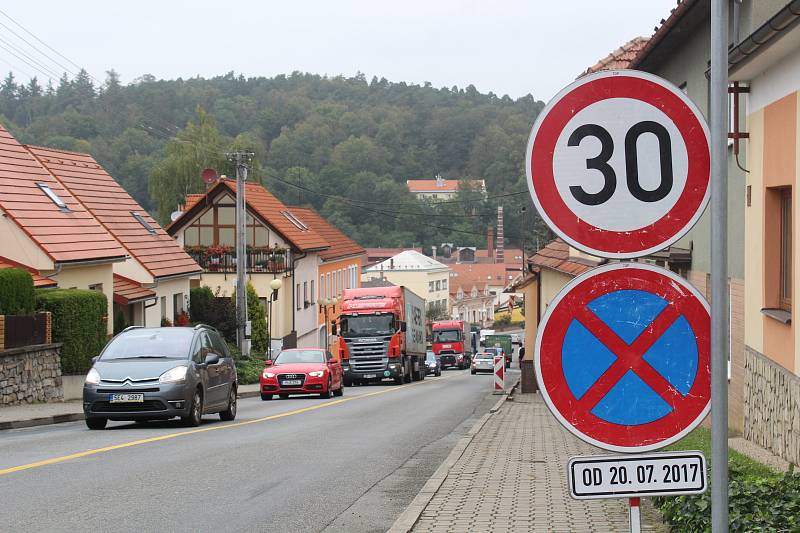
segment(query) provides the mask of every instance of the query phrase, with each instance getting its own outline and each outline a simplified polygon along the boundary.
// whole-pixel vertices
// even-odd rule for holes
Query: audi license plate
[[[108,400],[111,403],[120,403],[143,402],[144,400],[144,394],[138,393],[132,394],[110,394]]]
[[[285,380],[281,382],[282,385],[291,386],[297,385],[301,385],[302,381],[300,380]]]
[[[375,374],[365,374],[363,377],[366,379],[370,379],[375,378],[378,376]]]

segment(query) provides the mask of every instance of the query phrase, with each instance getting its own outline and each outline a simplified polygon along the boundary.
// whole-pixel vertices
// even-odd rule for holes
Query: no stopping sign
[[[642,256],[659,250],[675,242],[695,224],[708,203],[710,170],[709,135],[705,119],[690,99],[679,89],[661,78],[638,71],[621,70],[601,72],[581,78],[561,91],[541,112],[531,132],[526,157],[526,168],[530,192],[538,211],[554,232],[575,247],[596,256],[622,259]]]

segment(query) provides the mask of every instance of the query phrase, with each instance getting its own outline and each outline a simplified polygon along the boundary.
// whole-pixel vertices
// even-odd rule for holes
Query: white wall
[[[310,253],[305,257],[295,261],[295,278],[291,289],[295,297],[294,309],[295,315],[295,327],[298,339],[298,347],[315,347],[319,344],[316,332],[318,325],[318,308],[316,304],[318,295],[314,294],[313,302],[306,308],[304,304],[304,282],[307,287],[306,291],[311,299],[310,293],[311,281],[315,280],[315,292],[319,292],[317,285],[319,257],[317,253]],[[291,294],[285,292],[283,296],[291,303]],[[297,287],[298,283],[300,288],[300,299],[297,301]]]
[[[183,310],[188,310],[188,304],[190,284],[188,275],[187,277],[158,282],[158,284],[149,288],[155,291],[158,299],[155,305],[148,301],[146,305],[150,305],[145,312],[145,325],[149,327],[156,327],[160,325],[162,316],[164,316],[173,322],[174,315],[173,296],[178,293],[182,294],[183,306]],[[164,305],[162,309],[162,297]]]

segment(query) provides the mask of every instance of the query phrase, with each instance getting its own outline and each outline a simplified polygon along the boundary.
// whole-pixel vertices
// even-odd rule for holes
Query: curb
[[[508,392],[504,394],[488,412],[480,418],[456,444],[447,457],[437,469],[405,510],[398,517],[387,533],[409,533],[414,526],[449,474],[451,470],[466,450],[468,446],[484,426],[491,416],[499,410],[507,399],[512,396],[519,383],[519,379]]]
[[[80,421],[85,420],[85,415],[82,413],[69,413],[23,420],[17,420],[4,422],[0,422],[0,430],[19,429],[38,426]],[[237,395],[237,398],[242,399],[260,396],[260,392],[256,390],[254,391],[246,391]]]

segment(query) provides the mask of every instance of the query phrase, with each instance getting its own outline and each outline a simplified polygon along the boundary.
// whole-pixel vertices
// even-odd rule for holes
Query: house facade
[[[366,250],[355,242],[326,220],[312,208],[291,207],[291,211],[328,242],[329,248],[318,253],[319,262],[317,268],[317,282],[312,281],[308,290],[313,303],[318,308],[318,346],[329,348],[332,354],[338,354],[339,350],[331,342],[336,342],[337,336],[331,339],[329,326],[332,321],[338,320],[342,291],[347,288],[361,288],[360,266],[366,257]],[[303,287],[304,293],[307,287]]]
[[[247,280],[253,285],[267,312],[270,308],[269,299],[273,294],[270,284],[274,279],[281,279],[282,286],[272,303],[271,338],[281,340],[272,347],[312,347],[318,345],[318,311],[316,307],[319,252],[329,248],[327,241],[258,183],[248,182],[245,189],[246,209]],[[181,214],[166,229],[202,268],[202,272],[193,285],[207,285],[219,296],[232,296],[235,291],[236,270],[235,247],[235,211],[236,181],[221,178],[205,194],[189,196]]]
[[[475,325],[484,326],[490,326],[494,319],[494,303],[495,297],[487,283],[472,284],[468,283],[463,284],[451,281],[450,295],[451,317],[456,320],[463,320]]]
[[[364,269],[362,275],[362,281],[369,281],[375,279],[386,279],[397,286],[405,286],[425,300],[427,309],[430,310],[437,305],[444,315],[449,316],[450,312],[449,267],[414,250],[406,250],[388,259]]]
[[[121,313],[127,325],[154,326],[174,322],[188,309],[190,281],[201,273],[200,267],[120,185],[88,154],[31,146],[25,146],[30,152],[70,193],[123,248],[127,256],[126,260],[113,265],[113,314]]]
[[[406,181],[409,192],[413,194],[419,199],[433,201],[445,201],[455,199],[460,189],[464,187],[480,192],[481,194],[486,195],[486,186],[484,180],[448,180],[438,176],[433,180],[408,180]]]
[[[761,24],[752,27],[729,52],[729,74],[731,81],[749,89],[743,130],[748,136],[746,143],[747,178],[744,199],[744,247],[748,252],[744,259],[744,383],[743,428],[744,436],[794,464],[800,463],[800,427],[796,422],[800,417],[800,330],[793,319],[794,302],[798,301],[798,219],[796,215],[798,176],[800,172],[800,105],[800,27],[789,22],[799,20],[790,3],[765,2],[758,12],[754,5],[747,15]]]
[[[29,149],[21,144],[0,125],[0,242],[4,243],[2,253],[9,260],[54,281],[62,288],[75,288],[95,290],[104,294],[108,300],[107,330],[109,334],[113,331],[114,265],[127,261],[128,253],[120,244],[65,186],[62,182],[33,155]]]

